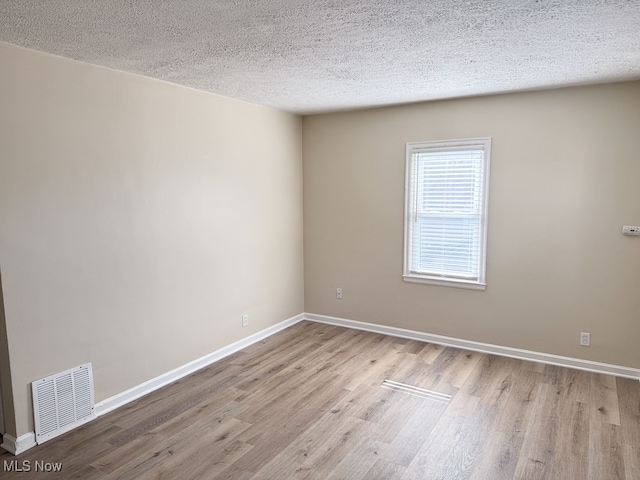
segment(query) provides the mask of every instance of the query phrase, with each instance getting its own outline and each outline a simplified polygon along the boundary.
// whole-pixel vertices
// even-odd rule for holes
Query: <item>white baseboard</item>
[[[214,363],[219,360],[243,349],[301,321],[304,320],[304,314],[300,314],[247,337],[222,348],[184,365],[145,382],[130,389],[115,395],[96,404],[94,410],[97,416],[101,416],[154,391]]]
[[[17,438],[7,434],[3,434],[3,442],[0,447],[8,452],[13,454],[18,455],[31,448],[36,446],[35,433],[33,432],[29,432]]]
[[[599,373],[640,380],[640,369],[621,366],[539,352],[484,343],[393,327],[328,316],[309,313],[304,313],[304,319],[306,320],[388,335],[474,351],[525,360]]]

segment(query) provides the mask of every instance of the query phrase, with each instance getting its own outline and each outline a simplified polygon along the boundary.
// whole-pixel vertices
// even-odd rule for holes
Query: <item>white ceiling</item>
[[[0,0],[0,40],[98,65],[132,72],[219,94],[303,114],[444,98],[640,78],[640,0],[243,0]]]

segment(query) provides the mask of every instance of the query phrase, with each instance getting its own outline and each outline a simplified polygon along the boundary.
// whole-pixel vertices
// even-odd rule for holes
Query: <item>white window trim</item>
[[[440,141],[410,142],[406,143],[405,185],[404,226],[404,239],[403,278],[405,282],[479,290],[486,290],[486,254],[488,222],[488,198],[490,174],[491,142],[491,137]],[[410,204],[411,200],[410,187],[411,158],[412,154],[421,149],[432,150],[438,148],[447,148],[465,146],[476,146],[483,145],[485,166],[483,184],[483,208],[481,225],[483,225],[479,279],[478,280],[468,281],[462,279],[418,274],[410,271],[409,249],[410,245],[410,230],[409,226],[411,209]]]

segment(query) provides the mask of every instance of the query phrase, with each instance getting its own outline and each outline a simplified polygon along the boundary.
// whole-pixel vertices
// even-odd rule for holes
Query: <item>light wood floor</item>
[[[26,452],[16,460],[44,461],[64,463],[58,478],[107,479],[463,479],[533,479],[576,480],[640,479],[640,381],[527,362],[319,324],[303,322],[67,434]],[[381,387],[386,379],[438,393],[418,395]],[[32,470],[28,473],[0,473],[0,477],[22,479],[52,477]],[[17,459],[6,453],[0,456],[0,463]]]

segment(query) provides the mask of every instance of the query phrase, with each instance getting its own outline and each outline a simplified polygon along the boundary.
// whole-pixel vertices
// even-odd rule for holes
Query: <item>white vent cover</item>
[[[87,422],[95,418],[94,407],[94,396],[92,367],[90,363],[60,373],[37,380],[32,382],[32,390],[35,422],[36,442],[40,444]]]

